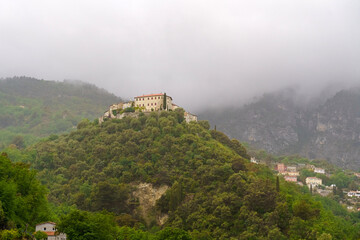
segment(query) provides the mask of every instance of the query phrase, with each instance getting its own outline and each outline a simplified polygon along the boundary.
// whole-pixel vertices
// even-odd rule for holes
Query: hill
[[[0,149],[11,143],[15,144],[19,147],[33,143],[39,139],[48,135],[66,132],[76,127],[77,123],[84,118],[94,119],[101,115],[106,107],[115,102],[121,101],[119,98],[93,85],[72,81],[58,82],[41,80],[25,77],[16,77],[12,78],[0,79]]]
[[[129,118],[108,120],[100,125],[86,120],[78,124],[76,131],[59,136],[51,136],[48,140],[38,143],[22,152],[12,148],[6,150],[11,158],[16,161],[28,161],[38,172],[39,180],[49,188],[49,201],[60,208],[72,206],[85,211],[95,212],[106,210],[115,214],[117,224],[123,228],[119,233],[125,239],[153,239],[144,230],[155,232],[163,227],[165,236],[169,229],[181,229],[194,239],[329,239],[357,239],[359,231],[357,214],[351,215],[335,202],[329,199],[326,205],[312,197],[306,187],[302,187],[277,179],[267,167],[250,163],[246,149],[236,140],[231,140],[223,133],[210,129],[207,121],[185,123],[181,109],[171,112],[155,112],[148,116],[140,113],[138,118]],[[60,224],[62,230],[72,232],[76,219],[93,219],[85,213],[76,211],[65,217]]]
[[[199,114],[199,118],[205,119],[209,119],[212,124],[216,125],[219,130],[223,131],[230,136],[236,138],[257,148],[261,148],[273,154],[299,154],[311,159],[325,159],[330,162],[341,167],[346,168],[358,169],[360,166],[360,162],[358,161],[360,141],[360,90],[357,89],[339,91],[335,94],[322,99],[304,104],[295,99],[296,92],[293,90],[286,90],[279,92],[265,95],[256,101],[240,107],[232,107],[220,109],[209,109]]]

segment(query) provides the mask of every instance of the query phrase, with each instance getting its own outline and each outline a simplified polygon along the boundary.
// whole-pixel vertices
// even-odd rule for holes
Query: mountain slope
[[[23,77],[0,79],[0,149],[12,142],[20,147],[24,144],[20,136],[24,136],[26,144],[34,142],[40,138],[52,134],[56,134],[68,131],[76,126],[78,122],[84,118],[94,119],[101,115],[106,107],[115,102],[121,101],[118,97],[92,85],[79,82],[58,82],[39,80],[33,78]]]
[[[218,129],[223,131],[230,136],[249,143],[258,148],[262,148],[272,153],[279,154],[300,154],[309,158],[323,158],[336,165],[347,168],[360,168],[360,162],[358,161],[360,141],[360,92],[357,88],[353,90],[343,90],[330,97],[315,104],[313,102],[306,104],[298,104],[294,97],[295,91],[284,91],[279,93],[267,94],[258,100],[242,107],[218,110],[214,109],[205,111],[200,114],[200,118],[210,119],[211,123],[216,125]]]
[[[39,173],[40,180],[50,189],[49,200],[56,205],[74,205],[83,210],[92,211],[106,210],[115,213],[119,225],[140,228],[157,229],[168,226],[184,229],[195,239],[290,239],[314,239],[318,237],[331,235],[333,239],[357,239],[358,228],[350,220],[350,215],[344,211],[340,211],[342,216],[335,216],[319,202],[313,199],[306,188],[282,181],[277,184],[276,178],[267,167],[250,163],[246,149],[236,140],[231,140],[223,133],[209,129],[209,124],[205,121],[186,123],[183,118],[183,112],[179,109],[174,112],[152,113],[148,115],[140,113],[138,118],[126,118],[119,120],[109,120],[100,125],[83,120],[78,126],[76,131],[40,142],[24,151],[25,157]],[[150,199],[153,204],[145,208],[144,200]]]

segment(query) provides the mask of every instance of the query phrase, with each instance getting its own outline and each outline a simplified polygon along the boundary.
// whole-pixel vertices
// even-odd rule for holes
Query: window
[[[150,100],[149,96],[148,99],[149,100]]]
[[[46,230],[46,227],[44,227],[44,230]]]
[[[142,100],[144,101],[144,97]]]
[[[153,103],[151,103],[151,106],[153,106]]]
[[[55,228],[53,228],[51,229],[55,231]]]
[[[154,104],[157,105],[157,103]]]
[[[149,103],[146,105],[149,106]]]
[[[153,96],[151,99],[153,100]]]

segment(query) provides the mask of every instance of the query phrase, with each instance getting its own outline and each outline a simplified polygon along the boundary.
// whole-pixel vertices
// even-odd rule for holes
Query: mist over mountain
[[[230,136],[250,144],[258,148],[262,148],[274,154],[299,154],[312,159],[315,158],[325,159],[334,164],[347,168],[360,168],[360,162],[358,158],[360,152],[360,88],[355,88],[351,89],[343,90],[338,91],[334,94],[328,89],[318,96],[303,101],[297,91],[293,89],[288,89],[281,91],[266,94],[250,103],[236,107],[230,107],[219,109],[214,108],[205,110],[199,114],[200,118],[205,119],[209,119],[212,125],[216,125],[217,129],[223,131]]]

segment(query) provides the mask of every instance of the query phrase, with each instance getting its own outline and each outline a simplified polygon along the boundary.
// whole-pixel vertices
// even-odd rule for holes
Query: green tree
[[[190,240],[192,239],[190,235],[185,231],[181,229],[167,227],[156,234],[156,240]]]
[[[116,239],[117,231],[116,224],[113,216],[106,213],[93,213],[75,210],[60,218],[60,222],[56,225],[59,232],[66,233],[68,238],[72,240],[111,240]]]
[[[48,235],[44,232],[40,231],[37,231],[34,235],[34,236],[36,239],[37,240],[43,240],[48,239]]]
[[[164,93],[163,98],[163,109],[166,110],[167,110],[167,97],[166,93]]]

